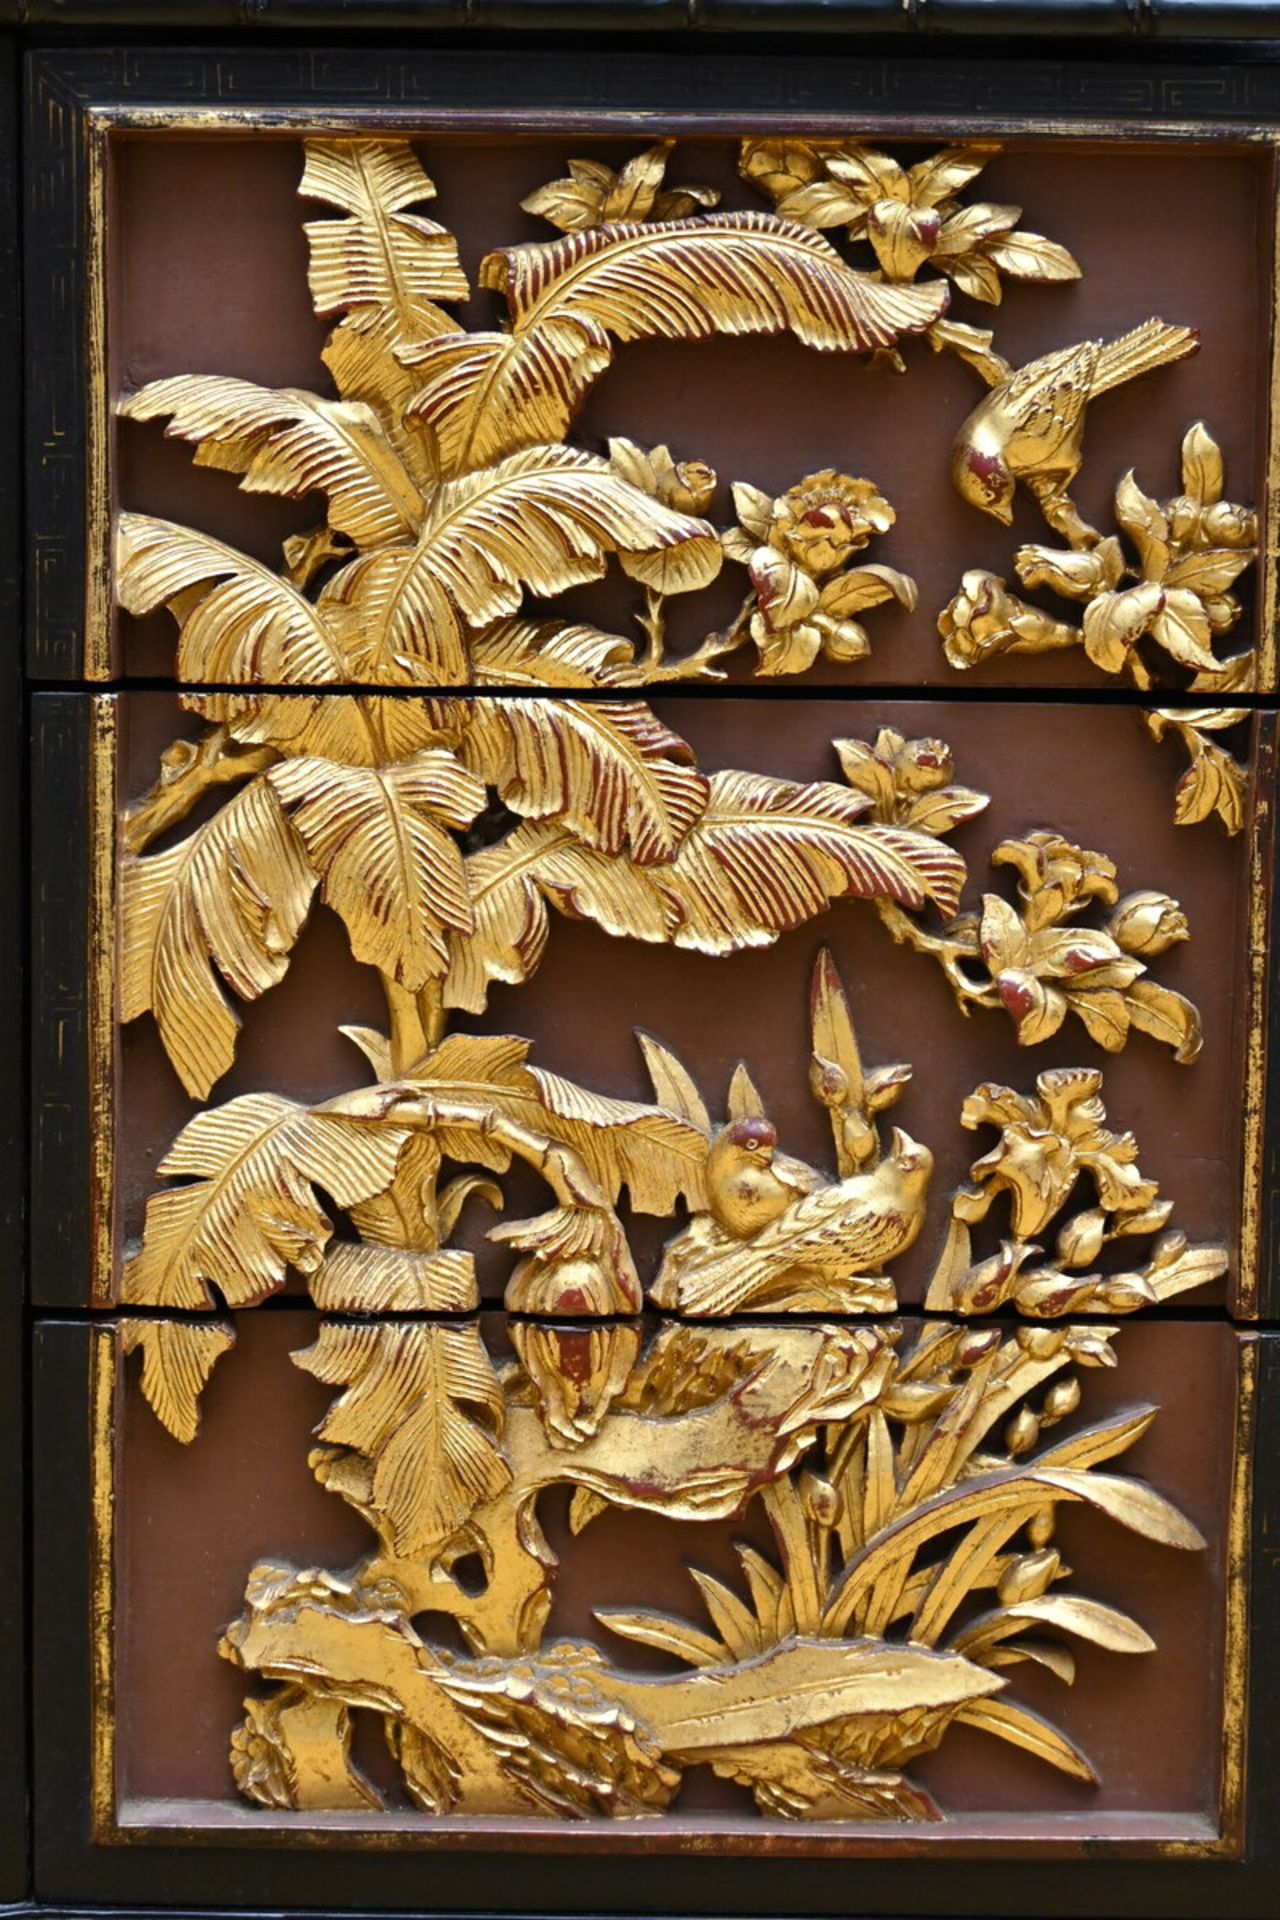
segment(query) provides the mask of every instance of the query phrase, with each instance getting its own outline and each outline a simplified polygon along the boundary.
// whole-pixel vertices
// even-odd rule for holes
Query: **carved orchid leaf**
[[[376,1509],[396,1554],[407,1559],[428,1559],[461,1530],[477,1506],[498,1496],[510,1482],[511,1472],[498,1447],[504,1416],[503,1393],[476,1325],[391,1322],[357,1325],[323,1325],[313,1346],[292,1356],[297,1365],[327,1384],[345,1386],[318,1431],[331,1447],[351,1450],[367,1468],[367,1503]],[[318,1478],[349,1498],[353,1487],[340,1462],[321,1460]]]
[[[317,606],[346,642],[356,678],[458,685],[469,678],[464,647],[465,627],[482,628],[519,610],[525,589],[547,599],[604,574],[609,553],[624,555],[634,576],[671,590],[674,577],[686,588],[704,585],[720,570],[720,545],[707,523],[672,511],[636,491],[599,457],[571,447],[531,446],[484,472],[469,474],[438,489],[415,546],[383,550],[350,563],[328,583]]]
[[[120,1324],[124,1354],[142,1352],[142,1393],[157,1417],[174,1438],[184,1444],[193,1441],[199,1429],[199,1399],[218,1359],[234,1345],[235,1335],[231,1327],[218,1323],[171,1320],[156,1318],[124,1318]]]
[[[413,356],[427,383],[413,407],[438,436],[443,471],[456,474],[485,466],[519,448],[563,438],[588,388],[611,362],[615,343],[655,337],[701,339],[724,334],[793,332],[805,344],[829,351],[862,351],[892,344],[902,333],[922,331],[946,309],[945,286],[891,287],[851,270],[819,235],[760,212],[733,212],[681,223],[603,227],[568,235],[557,242],[495,251],[481,266],[481,283],[507,294],[512,331],[432,342]]]
[[[1048,1594],[1009,1605],[976,1621],[951,1642],[953,1649],[974,1656],[977,1650],[1019,1632],[1028,1620],[1072,1634],[1111,1651],[1127,1653],[1153,1652],[1156,1644],[1139,1624],[1121,1611],[1081,1596]]]
[[[996,1735],[1074,1778],[1093,1785],[1098,1776],[1085,1755],[1047,1722],[1028,1710],[1004,1700],[979,1699],[962,1704],[954,1715],[957,1721]]]
[[[373,410],[355,401],[332,402],[295,389],[271,390],[232,377],[183,375],[150,383],[120,406],[122,416],[143,421],[171,415],[165,434],[195,443],[195,464],[240,474],[243,490],[298,497],[316,491],[329,496],[329,525],[364,549],[413,538],[424,514],[421,493],[401,463]]]
[[[317,880],[271,786],[257,778],[181,842],[163,852],[124,859],[121,866],[122,949],[120,1018],[127,1023],[150,1010],[170,1060],[190,1095],[203,1099],[233,1062],[240,1021],[220,988],[219,974],[242,1000],[254,1000],[283,978],[293,946],[306,919]]]
[[[356,959],[374,966],[412,992],[446,972],[449,959],[448,932],[469,930],[471,918],[465,871],[457,844],[446,828],[467,826],[485,803],[485,787],[447,751],[430,750],[381,768],[343,767],[319,759],[290,760],[267,774],[322,881],[323,899],[344,919]]]
[[[187,1177],[192,1183],[151,1196],[141,1248],[125,1265],[121,1294],[126,1305],[208,1309],[216,1287],[229,1307],[251,1307],[283,1283],[287,1267],[314,1273],[333,1228],[315,1193],[318,1186],[340,1206],[350,1206],[388,1187],[408,1129],[387,1122],[368,1094],[348,1096],[312,1110],[273,1094],[258,1092],[195,1115],[156,1169],[164,1177]]]
[[[146,614],[163,604],[181,601],[171,609],[180,622],[178,673],[182,680],[199,682],[332,684],[354,677],[338,639],[321,614],[296,588],[269,568],[210,537],[168,521],[124,512],[117,523],[116,588],[121,604],[132,614]]]
[[[619,703],[508,699],[478,702],[459,753],[479,778],[494,786],[507,806],[525,818],[559,820],[604,853],[617,854],[628,844],[638,864],[669,860],[707,805],[708,782],[694,764],[692,750],[641,702]]]
[[[307,222],[305,229],[311,252],[308,280],[316,312],[322,316],[346,313],[357,328],[382,325],[390,345],[404,347],[457,327],[436,303],[467,299],[470,289],[459,262],[456,241],[446,229],[408,209],[435,196],[435,188],[406,141],[348,139],[310,139],[305,143],[306,163],[298,193],[341,210],[346,217]]]

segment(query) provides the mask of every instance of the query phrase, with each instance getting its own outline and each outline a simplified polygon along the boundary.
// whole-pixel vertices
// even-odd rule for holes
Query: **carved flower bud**
[[[819,614],[816,623],[822,636],[822,656],[835,664],[852,664],[868,657],[871,651],[871,643],[866,631],[858,622],[850,620],[835,620]]]
[[[818,1103],[829,1109],[839,1108],[849,1099],[849,1077],[841,1067],[818,1053],[814,1053],[811,1057],[809,1077],[811,1090]]]
[[[717,475],[714,469],[705,462],[695,460],[677,463],[663,493],[663,503],[677,511],[699,516],[703,515],[710,506],[717,484]]]
[[[1040,1420],[1029,1407],[1024,1406],[1014,1418],[1006,1425],[1004,1437],[1007,1450],[1012,1458],[1017,1459],[1028,1453],[1037,1441],[1040,1431]]]
[[[946,743],[936,738],[923,738],[905,742],[893,758],[895,785],[908,793],[919,793],[931,791],[947,784],[954,774],[954,756]]]
[[[1237,549],[1257,545],[1257,515],[1241,506],[1220,500],[1205,509],[1202,522],[1204,533],[1211,544]]]
[[[799,1490],[803,1506],[808,1517],[818,1525],[830,1529],[838,1525],[843,1513],[843,1500],[838,1490],[829,1480],[813,1471],[807,1471],[800,1476]]]
[[[1075,1270],[1088,1266],[1097,1258],[1104,1241],[1107,1216],[1101,1208],[1092,1208],[1078,1215],[1064,1225],[1057,1238],[1057,1258],[1064,1267]]]
[[[1179,1261],[1187,1250],[1187,1235],[1182,1230],[1172,1230],[1160,1235],[1156,1241],[1149,1260],[1149,1266],[1152,1271],[1161,1271]]]
[[[956,1363],[965,1370],[976,1366],[1001,1344],[1002,1336],[998,1329],[986,1329],[967,1332],[958,1344],[956,1351]]]
[[[1055,1529],[1056,1515],[1053,1507],[1049,1506],[1037,1512],[1027,1524],[1027,1534],[1033,1548],[1038,1549],[1044,1548],[1052,1537]]]
[[[1054,1548],[1044,1548],[1016,1558],[1004,1571],[997,1586],[998,1599],[1005,1605],[1012,1605],[1039,1598],[1046,1592],[1059,1570],[1061,1563],[1059,1553]]]
[[[1045,1397],[1041,1411],[1040,1419],[1042,1427],[1054,1425],[1076,1410],[1080,1404],[1081,1392],[1079,1381],[1074,1375],[1067,1375],[1054,1382]]]
[[[1004,580],[984,570],[970,570],[963,575],[960,590],[938,616],[938,630],[943,639],[946,658],[954,668],[965,669],[980,662],[986,654],[1011,646],[1015,638],[1011,623],[1013,607],[1017,604],[1008,593]]]
[[[1125,896],[1118,904],[1107,923],[1107,931],[1122,949],[1135,956],[1155,958],[1174,944],[1189,937],[1188,922],[1177,901],[1160,891],[1144,890]]]
[[[1171,540],[1175,546],[1183,547],[1192,540],[1200,523],[1202,509],[1199,502],[1184,495],[1170,500],[1166,505],[1166,516]]]
[[[1032,1360],[1044,1360],[1054,1357],[1067,1342],[1068,1334],[1066,1330],[1038,1327],[1025,1326],[1017,1328],[1015,1337],[1018,1345]]]

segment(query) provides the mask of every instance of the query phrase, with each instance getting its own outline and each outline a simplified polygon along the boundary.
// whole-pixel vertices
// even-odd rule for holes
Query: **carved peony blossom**
[[[873,563],[850,569],[846,564],[877,534],[889,531],[897,519],[892,507],[871,481],[828,470],[809,476],[776,499],[743,482],[732,489],[740,526],[721,537],[726,553],[747,566],[755,596],[749,631],[760,652],[763,676],[805,671],[819,655],[844,664],[867,657],[870,640],[855,615],[894,599],[910,610],[918,603],[914,581],[893,568]]]

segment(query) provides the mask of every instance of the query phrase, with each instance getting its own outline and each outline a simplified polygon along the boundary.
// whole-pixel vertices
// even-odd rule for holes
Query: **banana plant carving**
[[[763,676],[866,655],[865,611],[916,596],[909,577],[860,556],[895,517],[872,480],[827,470],[773,498],[738,482],[729,532],[705,519],[717,479],[704,464],[618,439],[601,455],[568,440],[583,398],[628,341],[786,332],[819,352],[890,352],[908,335],[975,352],[972,330],[942,332],[949,287],[1073,276],[1071,258],[990,207],[968,223],[953,201],[978,169],[949,151],[909,176],[845,151],[840,220],[879,239],[877,274],[855,272],[816,230],[835,205],[804,148],[795,214],[711,211],[707,189],[662,190],[666,143],[615,173],[581,163],[537,199],[563,237],[490,254],[478,280],[508,303],[504,330],[467,331],[449,309],[470,296],[453,235],[421,212],[435,189],[405,141],[310,140],[300,192],[326,209],[305,228],[335,399],[218,376],[177,375],[123,401],[253,492],[326,498],[325,523],[289,541],[277,570],[194,529],[130,512],[120,516],[116,584],[126,612],[171,611],[193,738],[176,741],[122,826],[120,1018],[151,1017],[187,1094],[205,1102],[235,1060],[238,1012],[281,982],[316,901],[330,906],[386,995],[386,1030],[347,1028],[373,1078],[318,1106],[259,1091],[199,1110],[173,1142],[121,1281],[125,1350],[140,1354],[143,1392],[176,1439],[194,1438],[201,1391],[234,1337],[217,1313],[255,1307],[300,1273],[325,1320],[298,1364],[335,1391],[311,1466],[373,1529],[377,1549],[347,1576],[260,1565],[221,1651],[277,1688],[251,1699],[231,1747],[236,1784],[262,1806],[351,1810],[380,1804],[351,1759],[351,1714],[376,1700],[409,1797],[424,1812],[639,1815],[668,1806],[687,1767],[708,1764],[784,1817],[923,1819],[938,1812],[901,1770],[957,1720],[981,1727],[1086,1780],[1089,1765],[1061,1735],[1003,1699],[1003,1667],[1035,1659],[1069,1680],[1070,1656],[1022,1635],[1037,1622],[1125,1652],[1151,1645],[1128,1616],[1048,1592],[1066,1573],[1050,1544],[1057,1503],[1079,1501],[1166,1545],[1197,1547],[1195,1528],[1142,1484],[1091,1474],[1139,1434],[1146,1411],[1027,1459],[1020,1439],[993,1457],[987,1437],[1069,1365],[1110,1364],[1107,1327],[979,1331],[939,1323],[903,1354],[897,1327],[853,1323],[896,1303],[887,1267],[922,1228],[933,1156],[900,1130],[882,1144],[877,1117],[905,1088],[909,1067],[863,1068],[843,987],[824,955],[812,987],[810,1088],[831,1119],[835,1177],[783,1156],[745,1067],[734,1075],[719,1128],[676,1055],[644,1036],[653,1101],[612,1099],[560,1078],[514,1037],[449,1030],[453,1015],[483,1013],[491,983],[529,980],[562,913],[622,938],[719,955],[767,944],[847,898],[870,902],[891,935],[939,961],[961,1005],[1005,1006],[1026,1045],[1051,1036],[1071,1009],[1110,1051],[1137,1025],[1195,1055],[1194,1010],[1137,978],[1186,927],[1174,902],[1151,892],[1118,902],[1115,934],[1056,926],[1115,889],[1110,864],[1045,832],[996,850],[1024,876],[1022,918],[996,896],[961,916],[965,863],[945,837],[984,808],[940,741],[837,741],[841,782],[703,769],[638,690],[720,675],[725,657],[750,645]],[[729,1519],[761,1501],[780,1562],[738,1549],[750,1599],[696,1575],[714,1631],[644,1611],[599,1616],[614,1637],[660,1648],[688,1670],[654,1679],[618,1671],[595,1645],[544,1642],[556,1565],[536,1505],[550,1486],[570,1487],[574,1535],[610,1506],[688,1521]],[[516,1161],[547,1189],[546,1211],[491,1230],[509,1252],[510,1356],[485,1343],[473,1257],[451,1241],[472,1199],[500,1208]],[[750,584],[732,623],[683,656],[667,650],[667,602],[710,584],[727,558]],[[556,612],[558,599],[617,564],[642,592],[641,646]],[[685,1317],[648,1340],[626,1218],[686,1211],[648,1296]],[[467,1656],[420,1639],[417,1621],[452,1615]],[[758,1313],[832,1315],[827,1323],[709,1324]],[[975,1591],[1001,1604],[956,1622]],[[1062,1395],[1025,1417],[1052,1426]],[[744,149],[748,179],[772,159]]]

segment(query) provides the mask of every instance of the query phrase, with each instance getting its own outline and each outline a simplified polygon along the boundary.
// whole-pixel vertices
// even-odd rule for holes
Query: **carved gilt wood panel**
[[[43,779],[79,785],[93,821],[81,886],[94,929],[87,1062],[94,1190],[84,1215],[45,1221],[41,1302],[90,1307],[95,1489],[95,1827],[98,1840],[811,1852],[1241,1851],[1247,1538],[1264,1200],[1262,1114],[1276,672],[1270,421],[1272,151],[1259,141],[975,136],[972,129],[758,126],[742,137],[390,125],[134,124],[104,111],[90,127],[96,365],[83,689],[36,697]]]

